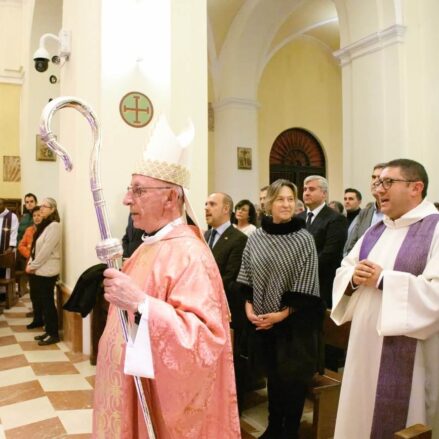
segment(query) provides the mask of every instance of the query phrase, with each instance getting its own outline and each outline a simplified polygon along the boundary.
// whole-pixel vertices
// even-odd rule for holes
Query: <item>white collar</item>
[[[391,220],[388,216],[384,215],[383,221],[387,227],[395,229],[408,226],[417,222],[423,218],[429,215],[434,214],[439,212],[435,207],[434,204],[424,199],[421,203],[411,210],[407,212],[399,218],[395,220]]]
[[[146,244],[152,244],[157,242],[164,238],[169,232],[177,226],[183,224],[185,224],[185,221],[182,216],[169,223],[161,229],[155,234],[151,236],[147,236],[145,233],[142,237],[143,242]]]
[[[322,204],[313,210],[309,210],[311,209],[307,208],[307,213],[312,212],[313,214],[314,219],[320,212],[324,207],[326,204],[324,201]]]

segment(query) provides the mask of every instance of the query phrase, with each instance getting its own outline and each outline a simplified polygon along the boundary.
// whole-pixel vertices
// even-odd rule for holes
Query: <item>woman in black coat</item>
[[[306,231],[304,220],[293,217],[297,198],[297,190],[294,184],[287,180],[277,180],[269,186],[265,205],[268,216],[263,217],[262,226],[249,237],[243,256],[240,272],[237,280],[247,299],[245,309],[249,324],[248,351],[251,367],[261,368],[267,377],[269,421],[268,428],[260,438],[264,439],[297,438],[307,389],[312,377],[319,367],[319,338],[324,312],[324,305],[319,295],[318,274],[318,259],[313,237]]]

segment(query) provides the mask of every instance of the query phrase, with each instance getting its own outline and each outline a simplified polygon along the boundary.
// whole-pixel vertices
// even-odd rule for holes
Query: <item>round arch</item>
[[[285,178],[295,183],[298,188],[298,192],[300,199],[302,196],[304,179],[310,175],[320,175],[326,177],[326,162],[323,149],[317,138],[310,132],[302,128],[291,128],[284,131],[277,136],[271,148],[269,159],[269,164],[270,174],[269,179],[270,183],[280,178]]]

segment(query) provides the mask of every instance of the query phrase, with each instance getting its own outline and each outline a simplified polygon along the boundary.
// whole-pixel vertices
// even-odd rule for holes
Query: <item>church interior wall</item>
[[[31,10],[31,16],[29,38],[24,40],[25,49],[24,51],[25,57],[23,61],[24,71],[24,77],[21,102],[20,140],[20,147],[22,168],[21,179],[21,195],[30,192],[34,193],[41,199],[47,196],[57,199],[59,194],[58,187],[58,162],[36,161],[36,138],[42,109],[49,99],[58,96],[60,92],[61,72],[59,67],[50,62],[47,71],[42,73],[35,71],[32,55],[38,47],[41,36],[47,33],[58,35],[61,28],[62,8],[64,2],[53,0],[38,0]],[[52,40],[48,40],[46,47],[51,55],[56,53],[56,45]],[[57,84],[51,84],[49,79],[52,74],[58,78]]]
[[[260,186],[267,184],[269,179],[269,157],[272,144],[278,135],[288,128],[299,127],[308,130],[321,142],[327,161],[327,175],[330,186],[330,199],[340,199],[343,193],[342,127],[341,75],[338,63],[326,49],[309,38],[300,38],[282,48],[271,60],[264,70],[259,86],[258,99],[260,105],[258,126],[260,151]]]
[[[14,84],[0,83],[0,134],[0,170],[1,192],[0,196],[6,198],[20,198],[20,181],[4,181],[4,163],[5,157],[16,157],[20,157],[19,144],[19,113],[21,86]]]

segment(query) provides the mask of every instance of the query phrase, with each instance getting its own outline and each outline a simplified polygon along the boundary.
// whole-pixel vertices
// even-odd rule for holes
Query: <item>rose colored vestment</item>
[[[146,292],[151,296],[148,320],[155,376],[154,380],[142,379],[143,386],[155,429],[157,439],[233,439],[241,437],[240,432],[229,330],[228,309],[220,275],[210,251],[195,228],[185,225],[179,225],[158,242],[150,245],[142,244],[125,264],[123,270]],[[110,306],[107,323],[99,345],[94,401],[93,437],[109,439],[144,439],[148,438],[143,416],[139,408],[133,377],[123,373],[125,349],[116,307]]]

